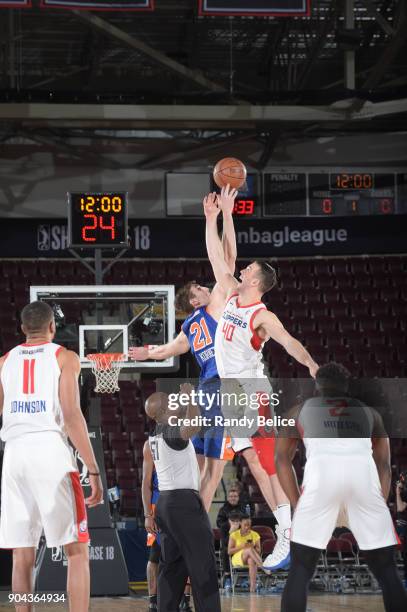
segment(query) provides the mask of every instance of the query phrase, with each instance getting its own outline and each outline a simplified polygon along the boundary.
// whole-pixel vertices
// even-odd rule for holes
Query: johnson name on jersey
[[[3,415],[3,424],[0,434],[3,441],[14,438],[23,434],[47,431],[63,432],[63,421],[62,412],[59,400],[59,386],[60,370],[57,359],[57,353],[63,348],[53,342],[35,345],[23,344],[12,349],[7,355],[1,371],[1,380],[4,392]]]

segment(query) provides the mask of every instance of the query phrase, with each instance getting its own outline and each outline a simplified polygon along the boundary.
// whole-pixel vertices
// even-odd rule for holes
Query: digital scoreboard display
[[[119,193],[68,193],[68,247],[123,247],[128,245],[128,227],[127,194],[123,192]]]
[[[236,198],[233,213],[235,216],[246,217],[250,218],[251,217],[259,216],[261,208],[261,200],[259,190],[259,179],[258,175],[249,172],[247,175],[245,184],[238,190],[238,194]],[[221,192],[219,188],[215,183],[212,176],[211,181],[211,191]]]
[[[285,216],[355,216],[401,214],[407,213],[407,174],[363,171],[353,172],[342,171],[314,172],[292,172],[281,172],[265,173],[263,177],[264,195],[263,213],[264,217]]]
[[[356,171],[341,168],[317,169],[303,167],[298,170],[294,168],[262,173],[248,172],[246,184],[240,188],[235,202],[234,215],[242,219],[282,217],[329,216],[357,216],[407,214],[407,173],[394,171],[372,171],[363,169]],[[203,197],[209,192],[220,192],[210,173],[167,173],[166,184],[166,198],[167,216],[203,217],[202,203]]]
[[[215,184],[212,174],[206,173],[168,172],[166,176],[165,190],[166,206],[166,213],[168,217],[196,217],[203,218],[203,198],[210,192],[220,193],[220,188]],[[258,174],[248,172],[245,184],[239,189],[233,213],[236,217],[251,218],[260,216],[262,200],[259,187],[261,178]]]
[[[306,204],[307,198],[307,190],[306,173],[300,173],[290,172],[284,173],[280,172],[264,174],[264,216],[268,217],[275,216],[303,216],[307,214],[307,208]]]
[[[353,173],[312,174],[308,174],[309,186],[309,215],[330,216],[387,215],[396,213],[396,174],[383,174],[363,172]]]

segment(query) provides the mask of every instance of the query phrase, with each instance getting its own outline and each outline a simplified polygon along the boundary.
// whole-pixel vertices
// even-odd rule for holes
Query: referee
[[[190,403],[182,416],[181,425],[168,422],[171,416],[181,420],[181,407],[171,411],[168,406],[168,397],[165,393],[157,392],[148,397],[145,408],[147,415],[156,422],[154,433],[149,436],[149,443],[157,475],[160,494],[156,507],[155,516],[146,521],[146,529],[155,534],[160,529],[161,551],[158,579],[158,612],[178,612],[188,575],[190,577],[195,608],[196,612],[217,612],[221,610],[212,530],[199,493],[200,483],[200,474],[194,448],[190,440],[200,430],[200,426],[194,426],[187,420],[200,416],[199,406]],[[180,400],[186,400],[193,388],[190,384],[183,384],[181,388]]]

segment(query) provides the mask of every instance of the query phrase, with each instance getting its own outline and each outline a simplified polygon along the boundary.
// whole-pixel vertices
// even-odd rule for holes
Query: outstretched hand
[[[216,218],[220,212],[217,202],[217,198],[218,198],[217,194],[213,192],[214,193],[210,193],[204,198],[203,203],[205,217],[208,219],[212,218]]]
[[[143,346],[144,347],[129,347],[128,352],[129,358],[135,361],[145,361],[148,359],[149,355],[148,348]]]
[[[232,215],[235,203],[235,199],[239,192],[228,184],[221,189],[221,193],[217,197],[218,206],[219,206],[223,213],[228,213]]]

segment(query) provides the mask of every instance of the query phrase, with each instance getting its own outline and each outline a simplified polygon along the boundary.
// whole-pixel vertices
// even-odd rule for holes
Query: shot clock
[[[128,220],[127,193],[123,192],[119,193],[114,192],[108,193],[81,193],[68,193],[68,243],[70,247],[120,247],[128,245]]]
[[[247,175],[245,184],[238,190],[238,194],[235,201],[235,205],[233,210],[233,214],[240,217],[251,218],[259,215],[261,204],[260,196],[258,186],[258,175],[249,172]],[[212,178],[211,183],[211,191],[220,192],[220,189],[217,187]]]

